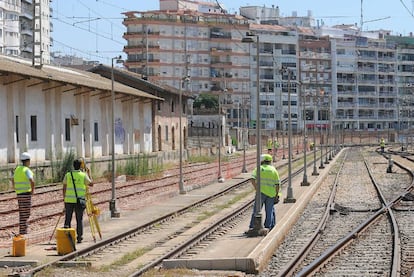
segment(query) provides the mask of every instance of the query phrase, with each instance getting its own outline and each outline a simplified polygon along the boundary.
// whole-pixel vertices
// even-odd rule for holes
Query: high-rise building
[[[241,104],[243,96],[250,95],[249,72],[250,68],[248,46],[241,43],[241,39],[249,29],[248,21],[240,16],[223,14],[218,7],[211,8],[209,12],[199,12],[195,6],[193,9],[160,11],[136,12],[127,12],[123,23],[127,28],[124,38],[128,41],[124,49],[127,54],[125,65],[131,71],[141,74],[143,78],[156,83],[160,83],[179,88],[183,78],[189,77],[190,81],[184,89],[190,91],[195,95],[203,93],[212,93],[218,95],[223,95],[224,108],[230,113],[229,106],[236,110],[235,99],[239,99]]]
[[[39,66],[43,64],[50,64],[51,31],[52,31],[50,0],[4,0],[0,2],[0,15],[2,20],[0,22],[0,53],[7,55],[19,56],[25,58],[32,59],[34,65]]]

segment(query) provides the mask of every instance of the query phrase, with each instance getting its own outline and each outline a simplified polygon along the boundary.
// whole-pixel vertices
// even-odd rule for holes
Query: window
[[[96,122],[94,122],[94,141],[97,142],[99,141],[98,123]]]
[[[161,101],[157,101],[157,105],[158,111],[161,111]]]
[[[16,118],[15,121],[15,128],[16,138],[17,144],[19,141],[19,116],[14,117]]]
[[[86,126],[85,128],[86,124],[86,120],[83,120],[83,125],[82,123],[83,130],[82,128],[83,141],[86,142]]]
[[[31,121],[30,125],[31,131],[31,141],[37,141],[37,116],[31,116]]]
[[[65,118],[65,139],[66,141],[70,141],[71,137],[70,139],[70,127],[71,126],[70,122],[71,124],[70,120],[71,122],[70,118]]]
[[[168,141],[168,125],[166,125],[165,128],[165,141]]]

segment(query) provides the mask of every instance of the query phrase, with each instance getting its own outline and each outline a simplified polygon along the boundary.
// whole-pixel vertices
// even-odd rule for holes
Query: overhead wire
[[[108,40],[112,41],[121,45],[125,45],[124,44],[110,37],[103,35],[100,33],[99,32],[90,30],[80,26],[74,26],[73,23],[70,23],[58,18],[53,18],[56,20],[62,23],[70,26],[81,30],[86,31],[92,34],[97,35],[102,38],[104,38]]]
[[[411,11],[410,10],[406,4],[405,4],[403,0],[400,0],[400,1],[403,6],[407,11],[410,15],[410,16],[414,18],[414,13]]]
[[[93,34],[96,38],[96,49],[93,51],[87,51],[79,49],[78,48],[69,46],[67,43],[61,43],[72,50],[76,50],[78,52],[89,55],[92,55],[98,58],[110,59],[109,57],[105,57],[101,55],[98,55],[98,53],[107,53],[111,52],[122,53],[122,50],[118,51],[105,51],[99,50],[98,38],[101,38],[110,41],[119,45],[123,46],[126,44],[119,40],[115,39],[112,29],[113,26],[120,30],[124,30],[121,23],[118,22],[114,23],[113,19],[117,20],[118,19],[121,21],[124,17],[106,17],[92,9],[80,1],[76,1],[82,6],[88,10],[92,15],[96,15],[98,17],[86,16],[68,16],[58,12],[56,8],[54,14],[57,15],[51,18],[68,26]],[[111,25],[110,32],[106,31],[110,28],[99,28],[98,24],[94,27],[87,23],[93,21],[97,21],[102,20]],[[104,1],[98,1],[103,4],[114,7],[121,9],[122,11],[126,11],[126,9],[113,5],[111,5]],[[76,21],[76,19],[90,19],[86,20]]]
[[[73,50],[77,52],[82,53],[86,55],[96,57],[96,58],[107,59],[108,57],[103,56],[99,55],[96,53],[87,51],[77,48],[74,47],[66,44],[62,42],[55,40],[53,41],[56,42],[71,50]],[[60,51],[55,51],[58,52]]]

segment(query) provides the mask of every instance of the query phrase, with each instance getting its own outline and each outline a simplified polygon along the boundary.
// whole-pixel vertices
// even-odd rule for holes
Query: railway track
[[[381,158],[376,152],[359,151],[355,149],[349,149],[346,157],[342,157],[341,165],[334,168],[322,186],[284,242],[275,253],[269,266],[262,276],[359,276],[395,276],[400,272],[406,274],[414,268],[410,255],[414,238],[410,233],[413,216],[406,211],[411,209],[412,202],[402,200],[412,189],[412,177],[411,170],[405,168],[400,164],[396,163],[399,168],[392,174],[386,173],[388,163],[387,159]],[[399,207],[403,203],[411,208],[404,211],[402,215],[396,216],[395,207]],[[350,171],[354,177],[349,179]],[[400,237],[404,237],[406,241],[402,242]]]
[[[159,177],[148,180],[139,181],[135,180],[122,183],[116,184],[117,198],[117,205],[123,210],[135,210],[149,204],[154,200],[154,196],[158,199],[162,197],[168,198],[177,193],[177,187],[179,180],[179,173],[178,168],[164,172],[163,177]],[[61,185],[53,184],[50,186],[43,186],[41,190],[36,192],[32,200],[32,205],[31,216],[29,220],[30,230],[29,234],[31,243],[41,242],[47,239],[58,219],[62,215],[63,203]],[[18,225],[18,215],[17,202],[14,192],[5,193],[0,196],[0,214],[4,220],[0,224],[0,248],[10,247],[12,234],[17,233]],[[201,163],[203,164],[186,165],[183,172],[185,183],[185,187],[190,190],[207,185],[217,180],[217,163],[209,164]],[[94,204],[97,207],[101,210],[107,209],[112,196],[112,188],[111,183],[106,182],[104,183],[98,183],[90,190]],[[244,160],[240,157],[236,157],[222,163],[223,176],[230,178],[240,173],[242,166]],[[252,169],[256,164],[255,155],[250,154],[246,156],[246,167]],[[294,166],[303,166],[303,158],[300,156],[292,160]],[[287,171],[287,162],[280,166],[279,171],[282,174]],[[136,197],[140,197],[143,201],[134,201]]]
[[[132,198],[139,196],[146,198],[150,201],[152,195],[169,195],[175,193],[179,178],[178,169],[165,171],[163,176],[151,180],[137,181],[129,181],[122,183],[116,185],[118,203],[123,210],[136,209],[141,205],[147,205],[146,201],[134,202],[128,201]],[[45,237],[38,233],[45,230],[50,234],[50,228],[62,213],[63,205],[62,190],[60,185],[53,184],[49,187],[44,187],[41,192],[36,192],[32,200],[32,205],[31,216],[29,222],[31,230],[30,233],[34,235],[31,242],[37,242]],[[0,247],[9,246],[11,234],[18,232],[18,214],[17,201],[14,193],[10,193],[1,195],[0,200],[0,214],[3,219],[0,224]],[[191,189],[208,184],[216,180],[217,168],[217,164],[202,164],[186,166],[183,172],[186,185]],[[111,199],[112,186],[109,182],[97,184],[90,190],[95,206],[102,210],[107,208]],[[233,176],[240,173],[242,160],[239,158],[230,161],[224,164],[223,169],[224,173],[228,176]],[[246,157],[246,167],[251,168],[255,163],[255,158],[252,154]],[[138,206],[130,203],[139,203]]]

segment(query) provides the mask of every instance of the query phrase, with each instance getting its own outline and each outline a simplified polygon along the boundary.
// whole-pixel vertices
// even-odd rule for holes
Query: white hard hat
[[[30,154],[27,152],[23,152],[22,154],[21,152],[20,159],[20,160],[24,161],[25,160],[30,160],[31,158]]]

